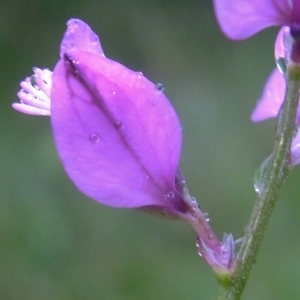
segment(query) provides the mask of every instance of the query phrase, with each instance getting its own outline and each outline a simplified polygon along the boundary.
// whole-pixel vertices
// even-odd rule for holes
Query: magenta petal
[[[275,25],[281,25],[281,26],[290,24],[292,16],[292,1],[288,0],[218,0],[214,0],[215,12],[222,31],[230,38],[235,39],[243,39],[248,37],[267,27]]]
[[[65,52],[78,51],[85,51],[97,54],[104,55],[98,36],[94,33],[88,25],[82,21],[78,19],[70,19],[67,23],[68,28],[64,35],[63,40],[61,44],[60,54],[61,58]]]
[[[117,63],[102,56],[84,52],[73,52],[71,61],[66,57],[59,62],[54,70],[53,79],[51,117],[55,140],[58,151],[67,173],[81,191],[90,197],[104,204],[120,207],[137,207],[149,205],[163,205],[168,206],[168,198],[174,198],[174,183],[176,170],[178,166],[181,144],[181,128],[177,117],[170,103],[159,89],[139,73],[134,72]]]
[[[277,68],[272,73],[267,82],[264,89],[263,94],[261,98],[258,102],[256,107],[253,112],[251,116],[252,121],[257,122],[272,117],[276,117],[279,111],[281,106],[284,99],[285,89],[285,81],[283,76]]]

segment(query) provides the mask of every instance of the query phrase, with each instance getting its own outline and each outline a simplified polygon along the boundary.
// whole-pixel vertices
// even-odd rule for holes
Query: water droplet
[[[157,105],[157,101],[156,100],[152,100],[151,102],[152,106],[156,106]]]
[[[170,191],[167,193],[167,197],[170,198],[174,198],[175,195],[173,191]]]
[[[210,221],[210,217],[209,213],[205,212],[204,215],[206,221],[209,222]]]
[[[235,239],[234,244],[237,245],[241,244],[243,242],[244,238],[245,237],[242,237]]]
[[[282,57],[277,57],[275,60],[277,67],[282,74],[285,74],[286,72],[286,60]]]
[[[116,92],[113,88],[111,91],[112,95],[115,95],[116,93]]]
[[[80,74],[78,70],[76,69],[78,64],[79,64],[79,61],[74,60],[71,55],[64,54],[64,61],[66,68],[72,72],[75,77],[80,77]]]
[[[123,124],[121,121],[116,121],[114,124],[117,129],[118,129],[122,128]]]
[[[99,39],[97,35],[93,32],[89,35],[90,41],[94,44],[98,44],[99,43]]]
[[[197,236],[196,241],[196,245],[198,252],[198,254],[201,258],[202,256],[202,254],[200,248],[201,250],[201,242],[199,238]]]
[[[32,86],[37,86],[37,85],[36,81],[37,77],[36,75],[32,75],[30,78],[30,82]]]
[[[93,144],[97,144],[99,142],[100,138],[98,134],[94,133],[93,133],[89,135],[89,141]]]
[[[143,77],[143,73],[141,72],[137,72],[137,77],[139,78]]]
[[[79,71],[75,69],[73,72],[73,75],[77,78],[81,77],[80,76],[80,75]]]
[[[287,25],[280,30],[276,38],[275,45],[275,59],[277,66],[279,70],[284,75],[286,71],[286,67],[287,63],[290,59],[293,42],[294,42],[292,37],[290,33],[290,29]]]
[[[195,197],[191,197],[190,200],[192,205],[195,206],[196,206],[200,209],[201,209],[200,206],[197,201]]]
[[[271,155],[269,156],[268,156],[254,173],[254,188],[256,192],[256,193],[261,194],[261,193],[263,189],[265,174],[270,161],[272,157],[272,155]]]
[[[160,92],[163,92],[164,91],[164,87],[163,84],[159,83],[158,84],[157,82],[156,87]]]
[[[212,240],[213,238],[213,234],[209,234],[208,237],[209,240]]]
[[[67,22],[68,31],[72,33],[74,32],[75,28],[79,27],[78,26],[82,21],[76,19],[72,19]]]

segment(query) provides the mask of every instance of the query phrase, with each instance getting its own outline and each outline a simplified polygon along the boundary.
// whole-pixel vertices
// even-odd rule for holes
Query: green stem
[[[287,77],[286,81],[287,85],[285,99],[279,115],[273,151],[270,160],[266,167],[262,181],[262,188],[257,198],[248,224],[245,230],[245,236],[242,245],[237,255],[236,266],[230,275],[229,273],[226,281],[219,280],[220,283],[219,300],[238,300],[241,296],[250,274],[251,269],[254,263],[265,233],[267,225],[275,206],[281,186],[283,182],[290,170],[290,150],[292,141],[295,131],[295,127],[299,95],[300,81],[300,67],[292,64],[287,67],[286,75]]]

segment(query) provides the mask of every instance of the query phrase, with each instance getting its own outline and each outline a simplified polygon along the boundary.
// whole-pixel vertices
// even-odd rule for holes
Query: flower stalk
[[[280,189],[291,168],[291,146],[294,135],[295,137],[296,123],[300,84],[300,66],[291,62],[287,67],[286,74],[286,86],[285,99],[279,114],[273,152],[264,172],[262,179],[261,190],[257,197],[249,222],[245,230],[245,235],[236,259],[236,264],[232,273],[227,275],[227,280],[219,280],[220,283],[219,300],[236,300],[240,299],[250,274],[251,269],[254,263],[265,233],[267,225],[275,206]]]

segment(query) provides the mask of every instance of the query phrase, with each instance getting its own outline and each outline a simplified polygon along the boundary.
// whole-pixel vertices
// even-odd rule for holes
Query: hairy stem
[[[236,265],[232,273],[228,274],[226,280],[219,280],[220,283],[219,300],[238,300],[241,296],[250,274],[251,269],[254,263],[265,233],[267,225],[275,206],[282,183],[288,174],[290,170],[291,153],[290,152],[292,140],[295,133],[295,127],[298,103],[300,83],[300,67],[290,63],[287,67],[286,75],[287,77],[286,81],[287,85],[285,99],[279,114],[277,127],[273,150],[263,175],[261,186],[261,190],[258,195],[248,224],[245,230],[245,236],[242,244],[237,256]]]

